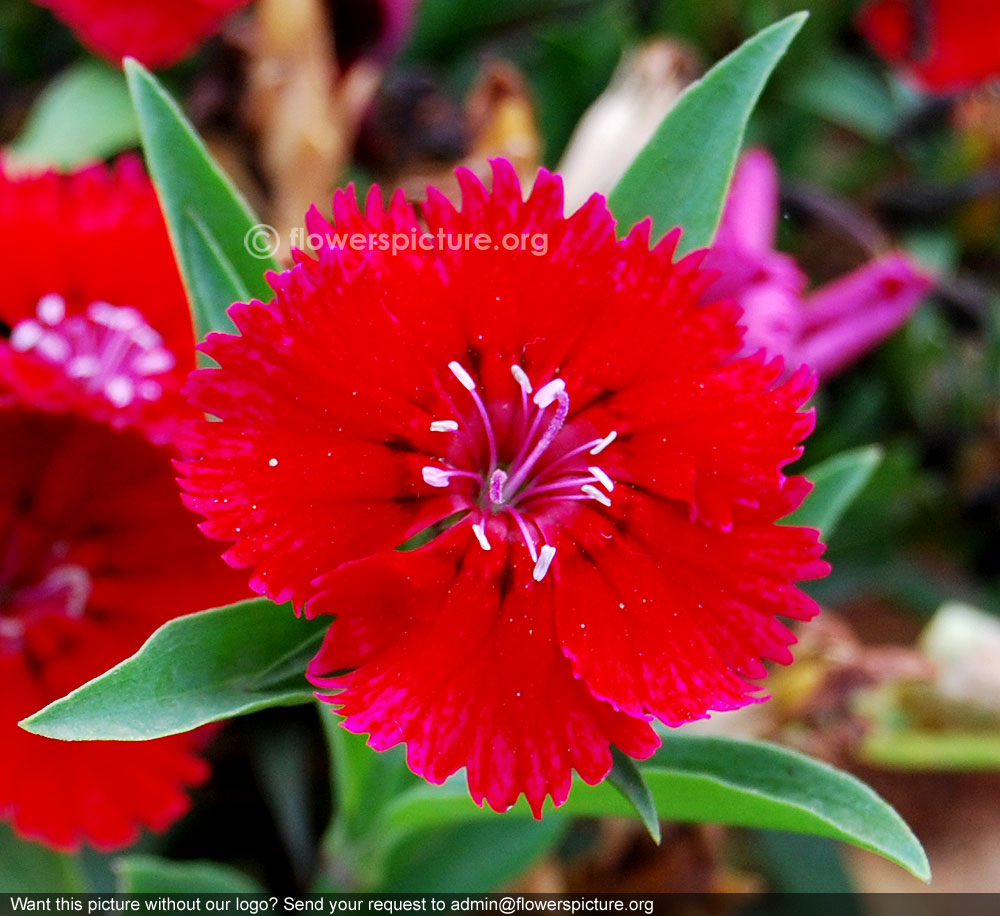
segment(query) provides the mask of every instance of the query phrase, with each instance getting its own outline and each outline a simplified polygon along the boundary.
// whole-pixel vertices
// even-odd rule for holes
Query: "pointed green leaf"
[[[233,329],[226,311],[233,301],[255,297],[269,300],[271,291],[264,279],[265,271],[278,268],[272,257],[249,242],[260,222],[208,153],[204,145],[176,103],[149,72],[134,60],[126,59],[125,70],[150,172],[157,188],[189,296],[199,338],[212,331]]]
[[[22,132],[9,148],[15,162],[65,169],[100,160],[139,143],[139,132],[125,80],[121,72],[100,61],[89,59],[73,65],[54,79],[41,94],[31,111]]]
[[[884,856],[924,880],[930,880],[929,864],[920,843],[894,809],[857,778],[789,749],[763,742],[675,733],[665,737],[661,751],[639,766],[651,792],[661,819],[766,828],[818,835],[844,841]],[[472,804],[462,778],[438,787],[422,786],[400,795],[385,813],[386,829],[409,831],[446,823],[498,816]],[[588,816],[635,816],[634,806],[607,782],[591,788],[577,782],[562,812]],[[531,812],[522,799],[506,816],[531,817]]]
[[[77,857],[49,849],[37,843],[19,838],[7,824],[0,824],[0,888],[7,893],[81,893],[90,890]]]
[[[822,532],[824,539],[828,541],[843,515],[868,482],[883,459],[883,450],[877,446],[867,446],[840,453],[820,463],[805,473],[815,486],[801,507],[785,519],[784,523],[816,528]]]
[[[128,894],[261,894],[266,891],[259,883],[231,866],[209,861],[173,861],[149,855],[133,855],[118,859],[113,867],[117,877],[118,892]]]
[[[296,618],[289,607],[278,607],[265,599],[255,599],[174,619],[161,626],[133,656],[20,723],[30,732],[64,740],[146,740],[187,731],[204,724],[271,707],[311,702],[314,694],[304,678],[306,665],[319,646],[329,621],[322,618],[312,621]]]
[[[807,13],[798,13],[766,28],[712,68],[703,78],[689,87],[609,195],[609,205],[623,232],[649,215],[654,219],[654,238],[678,225],[685,229],[679,250],[686,251],[709,245],[714,238],[746,126],[767,79],[806,20]]]
[[[634,760],[614,746],[612,749],[613,767],[607,778],[610,784],[617,788],[624,798],[630,802],[641,821],[655,843],[659,846],[661,839],[660,823],[655,801],[640,769]]]

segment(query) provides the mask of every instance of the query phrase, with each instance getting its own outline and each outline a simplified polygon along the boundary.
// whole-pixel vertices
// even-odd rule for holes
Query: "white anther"
[[[132,331],[143,324],[143,319],[140,313],[133,308],[126,306],[115,306],[108,303],[99,301],[89,304],[87,311],[88,316],[94,321],[111,329],[126,332]]]
[[[617,438],[617,431],[613,430],[589,451],[591,455],[595,455],[599,454]]]
[[[542,581],[548,571],[556,552],[556,548],[547,544],[542,546],[536,563],[533,572],[533,579],[538,582]]]
[[[519,385],[526,394],[531,394],[533,390],[530,380],[525,372],[520,366],[515,364],[511,368],[511,373]]]
[[[13,329],[10,339],[10,345],[15,351],[26,352],[36,346],[45,333],[44,328],[37,322],[31,319],[27,319],[18,323]]]
[[[71,348],[66,339],[54,332],[45,332],[40,338],[35,346],[39,353],[52,362],[61,363],[67,360],[71,353]]]
[[[434,487],[443,488],[448,487],[450,482],[450,475],[445,471],[439,468],[431,466],[426,466],[422,468],[422,475],[425,482],[429,485]]]
[[[143,399],[151,401],[158,400],[162,395],[163,391],[162,387],[158,382],[150,380],[144,380],[139,383],[138,390],[140,395]]]
[[[613,491],[615,485],[613,481],[601,467],[591,466],[587,469],[601,484],[609,493]]]
[[[592,498],[596,500],[606,507],[610,507],[612,505],[611,501],[607,495],[590,484],[586,484],[581,487],[581,491]]]
[[[430,431],[435,432],[453,432],[459,430],[459,425],[457,421],[453,420],[435,420],[430,425]]]
[[[84,354],[76,357],[69,361],[66,370],[67,375],[71,378],[75,378],[79,379],[90,378],[97,375],[101,367],[100,360],[95,356],[91,354]]]
[[[104,387],[104,391],[108,399],[117,407],[125,407],[133,401],[135,392],[133,383],[128,378],[121,376],[115,376],[108,380]]]
[[[537,391],[533,398],[534,403],[541,409],[545,408],[558,398],[558,395],[565,391],[565,382],[561,379],[557,378],[552,380]]]
[[[485,551],[491,551],[491,545],[486,536],[483,523],[473,523],[471,528],[481,547]]]
[[[56,293],[50,293],[42,297],[39,301],[36,308],[36,313],[40,319],[50,326],[57,324],[65,317],[66,308],[64,299]]]
[[[448,368],[463,386],[470,392],[476,390],[476,384],[472,377],[462,365],[456,361],[452,361],[448,363]]]
[[[147,325],[142,325],[133,329],[129,334],[134,343],[146,350],[152,350],[158,347],[163,343],[163,339],[157,332]]]
[[[268,464],[272,468],[277,466],[279,462],[277,458],[273,457],[269,459]]]
[[[172,353],[164,349],[154,349],[143,353],[136,357],[132,364],[132,368],[141,375],[157,375],[175,368],[176,361]]]

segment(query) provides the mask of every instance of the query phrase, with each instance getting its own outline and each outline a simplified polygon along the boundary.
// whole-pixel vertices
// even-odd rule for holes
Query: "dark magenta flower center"
[[[59,616],[77,619],[83,615],[90,597],[92,586],[91,576],[82,566],[66,561],[68,546],[65,541],[50,542],[27,520],[15,517],[0,541],[0,650],[11,646],[17,650],[28,627],[48,618]]]
[[[491,550],[487,529],[489,519],[504,512],[513,520],[535,565],[534,579],[541,582],[556,555],[547,533],[552,523],[583,501],[595,501],[610,507],[614,481],[594,460],[617,438],[615,430],[598,439],[569,420],[570,399],[563,379],[555,378],[535,391],[525,371],[516,365],[510,367],[514,382],[520,390],[520,399],[489,403],[480,396],[477,382],[461,364],[452,361],[447,367],[469,393],[472,403],[467,411],[458,410],[461,419],[434,420],[430,430],[453,436],[441,465],[424,466],[423,479],[430,487],[451,487],[465,500],[472,513],[472,529],[482,549]]]

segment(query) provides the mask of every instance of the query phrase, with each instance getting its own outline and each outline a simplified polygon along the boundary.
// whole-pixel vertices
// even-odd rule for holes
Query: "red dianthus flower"
[[[814,424],[801,408],[814,387],[807,369],[784,376],[780,360],[735,357],[742,345],[739,308],[730,302],[698,303],[712,275],[699,270],[703,252],[672,262],[678,231],[650,250],[648,221],[619,242],[614,221],[599,195],[564,219],[561,180],[542,171],[525,201],[511,165],[498,161],[491,193],[461,169],[462,210],[431,189],[420,220],[399,194],[384,208],[376,190],[362,213],[349,191],[334,197],[335,231],[313,210],[308,228],[329,238],[315,260],[299,253],[294,269],[273,278],[274,302],[233,305],[230,313],[242,336],[211,335],[203,348],[221,367],[194,372],[189,388],[194,404],[221,421],[193,421],[180,467],[189,505],[206,516],[205,533],[236,542],[225,555],[232,566],[252,567],[255,590],[336,618],[308,674],[315,685],[340,691],[330,698],[351,731],[368,732],[377,750],[406,741],[411,769],[436,783],[465,766],[472,797],[502,811],[523,793],[537,815],[546,797],[564,802],[574,769],[590,784],[607,776],[611,744],[638,758],[659,745],[650,718],[676,725],[753,701],[765,658],[787,663],[792,636],[776,615],[806,619],[817,609],[793,582],[826,574],[816,531],[775,523],[799,505],[810,485],[780,472]],[[434,250],[392,254],[386,232],[415,240],[425,226]],[[442,519],[451,526],[416,550],[394,549]],[[330,234],[359,233],[367,251],[353,251],[351,239]]]
[[[126,56],[133,56],[149,67],[157,68],[176,63],[219,29],[225,18],[250,0],[36,0],[69,25],[83,43],[97,53],[117,64]]]
[[[858,15],[858,27],[879,54],[893,64],[903,67],[910,78],[923,89],[938,93],[949,93],[973,88],[989,78],[1000,75],[1000,5],[993,0],[873,0],[863,6]]]
[[[29,734],[16,723],[134,652],[157,626],[176,615],[239,599],[246,591],[201,535],[177,496],[169,450],[162,446],[184,409],[177,389],[193,362],[193,336],[185,298],[153,189],[136,160],[127,159],[113,173],[100,166],[69,177],[50,174],[16,180],[0,172],[0,246],[3,250],[0,352],[0,684],[0,818],[11,821],[19,834],[65,849],[85,841],[104,849],[132,842],[141,826],[162,829],[188,809],[187,789],[206,778],[208,766],[198,755],[205,734],[183,735],[145,743],[94,742],[66,743]]]

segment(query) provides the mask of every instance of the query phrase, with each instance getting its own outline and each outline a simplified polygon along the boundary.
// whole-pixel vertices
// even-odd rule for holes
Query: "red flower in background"
[[[192,457],[179,465],[189,505],[205,516],[204,532],[235,543],[224,556],[235,567],[252,567],[255,590],[336,618],[309,672],[314,684],[342,691],[328,699],[379,750],[406,741],[411,769],[436,783],[465,766],[472,797],[502,811],[523,793],[537,815],[547,795],[560,805],[569,792],[572,769],[593,784],[610,771],[610,744],[643,758],[659,744],[649,718],[676,725],[754,701],[765,658],[787,663],[792,636],[776,615],[806,620],[817,608],[793,583],[826,573],[816,531],[776,524],[801,502],[810,485],[781,473],[814,423],[802,406],[814,387],[806,369],[783,381],[781,360],[733,359],[742,346],[738,307],[728,302],[698,303],[710,277],[699,269],[703,253],[672,261],[677,231],[650,251],[648,222],[617,241],[614,220],[599,196],[564,219],[561,182],[543,171],[525,201],[510,163],[498,161],[492,193],[461,169],[462,211],[431,189],[422,210],[434,251],[339,250],[333,243],[274,279],[275,301],[234,305],[230,312],[242,336],[211,334],[203,348],[221,368],[196,371],[189,386],[193,403],[221,421],[194,421],[184,447]],[[400,194],[385,209],[376,190],[362,212],[349,192],[333,202],[337,233],[418,233],[422,224]],[[445,518],[450,527],[417,550],[394,549]],[[333,231],[314,210],[308,221],[313,232]],[[490,233],[482,251],[472,241],[477,233]]]
[[[862,7],[857,19],[858,27],[877,52],[892,64],[903,68],[909,78],[922,88],[931,92],[949,93],[973,88],[987,79],[1000,74],[1000,5],[993,0],[875,0]]]
[[[123,160],[114,172],[97,167],[67,178],[50,174],[18,180],[0,173],[0,243],[5,253],[0,320],[10,332],[0,339],[0,684],[0,815],[21,834],[66,849],[85,841],[105,849],[132,842],[141,826],[162,829],[188,809],[186,788],[204,780],[208,767],[197,755],[205,735],[183,735],[146,743],[91,742],[65,743],[28,734],[15,723],[134,652],[158,625],[179,614],[238,599],[246,590],[218,558],[178,500],[168,449],[161,446],[184,409],[177,390],[193,362],[193,337],[184,294],[152,187],[136,160]]]
[[[75,31],[81,42],[98,54],[117,64],[126,56],[133,56],[149,67],[156,68],[176,63],[219,29],[226,17],[239,8],[247,4],[250,0],[36,0],[39,4],[48,8]]]

